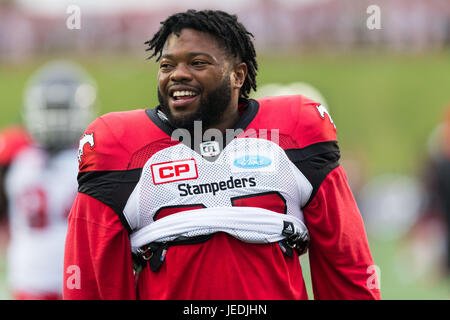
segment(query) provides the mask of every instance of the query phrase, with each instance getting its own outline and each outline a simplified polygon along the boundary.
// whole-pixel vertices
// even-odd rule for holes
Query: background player
[[[25,126],[33,139],[33,143],[12,145],[1,149],[5,151],[15,148],[13,153],[9,152],[9,166],[5,173],[3,180],[8,206],[10,238],[7,257],[7,265],[8,283],[14,299],[58,299],[62,297],[62,276],[64,243],[67,225],[67,216],[77,190],[76,178],[77,166],[76,144],[82,132],[92,118],[96,92],[94,84],[87,74],[73,63],[62,61],[55,61],[44,66],[32,76],[25,90],[24,115]],[[4,135],[2,141],[7,145],[16,141],[9,135]]]

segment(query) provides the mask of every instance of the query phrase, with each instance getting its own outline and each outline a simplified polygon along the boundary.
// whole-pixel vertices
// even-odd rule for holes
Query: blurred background
[[[9,125],[22,123],[21,114],[27,80],[40,65],[55,59],[69,59],[81,65],[95,80],[98,90],[98,113],[153,107],[157,104],[156,87],[156,62],[147,58],[144,42],[152,37],[160,22],[170,14],[188,9],[220,9],[237,14],[239,19],[255,37],[259,64],[258,93],[254,96],[299,93],[321,101],[329,109],[338,130],[343,165],[363,216],[374,260],[378,267],[382,299],[450,299],[450,288],[448,254],[448,203],[450,197],[442,187],[448,184],[448,161],[450,153],[450,2],[446,0],[211,0],[155,0],[149,1],[89,0],[0,0],[0,129]],[[4,254],[7,240],[7,229],[2,227],[0,237],[0,298],[8,299]],[[307,257],[301,257],[308,278]]]

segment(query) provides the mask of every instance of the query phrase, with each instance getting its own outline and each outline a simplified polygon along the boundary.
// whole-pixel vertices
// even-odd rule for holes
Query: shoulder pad
[[[289,135],[295,142],[298,148],[302,148],[312,144],[328,141],[337,141],[336,129],[333,121],[327,109],[319,103],[312,100],[301,95],[292,95],[288,96],[268,97],[259,100],[261,116],[265,120],[259,119],[261,123],[266,122],[265,125],[280,130],[280,135]]]
[[[89,125],[84,134],[80,140],[78,152],[79,172],[92,171],[121,170],[128,169],[130,157],[133,153],[147,143],[151,142],[151,138],[158,134],[153,134],[152,128],[156,128],[147,116],[144,109],[130,111],[109,113],[99,117]]]

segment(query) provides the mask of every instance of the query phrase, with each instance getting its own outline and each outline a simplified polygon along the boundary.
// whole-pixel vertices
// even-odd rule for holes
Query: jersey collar
[[[259,104],[256,100],[252,99],[239,99],[239,108],[240,118],[232,129],[239,133],[246,130],[246,129],[256,116],[259,110]],[[159,105],[153,109],[146,109],[146,114],[154,124],[170,137],[173,137],[173,133],[177,128],[171,124],[167,117],[162,111]],[[190,145],[182,141],[179,141],[196,152],[201,154],[199,145],[196,145],[196,139],[190,139],[191,141]],[[232,139],[228,142],[225,134],[223,138],[222,148],[221,152]],[[210,158],[205,158],[206,160],[213,161],[217,159],[218,155]],[[203,139],[202,142],[206,142]]]
[[[248,126],[253,120],[258,112],[259,108],[259,104],[256,100],[252,99],[240,99],[239,104],[239,110],[241,115],[238,121],[232,129],[237,130],[245,130]],[[173,126],[162,111],[160,105],[159,105],[152,109],[146,109],[146,113],[147,115],[153,123],[169,136],[172,136],[173,131],[177,129],[175,126]]]

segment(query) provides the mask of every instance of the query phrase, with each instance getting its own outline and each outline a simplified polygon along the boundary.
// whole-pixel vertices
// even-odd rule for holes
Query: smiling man
[[[245,80],[247,72],[246,64],[229,58],[229,53],[219,46],[213,36],[192,29],[186,28],[170,35],[163,49],[160,61],[160,71],[158,75],[159,86],[158,95],[162,111],[167,114],[170,123],[177,127],[186,128],[192,128],[195,120],[202,121],[202,125],[206,128],[214,126],[222,130],[233,126],[239,117],[237,110],[239,92]]]
[[[236,17],[220,11],[190,11],[170,15],[147,45],[159,64],[158,81],[159,105],[155,108],[107,114],[94,121],[85,131],[91,142],[79,144],[79,193],[70,213],[65,258],[65,279],[64,298],[69,299],[308,299],[298,257],[309,250],[314,295],[315,299],[376,299],[380,297],[379,289],[370,282],[373,263],[360,214],[347,183],[345,172],[338,162],[339,158],[335,127],[328,113],[319,104],[300,95],[264,98],[257,101],[248,98],[251,90],[256,90],[257,61],[251,35]],[[176,139],[176,130],[185,130],[192,135],[201,134],[200,139]],[[228,130],[235,132],[232,139],[216,138]],[[208,139],[208,130],[216,130],[215,139]],[[195,130],[198,123],[201,127],[200,133]]]

